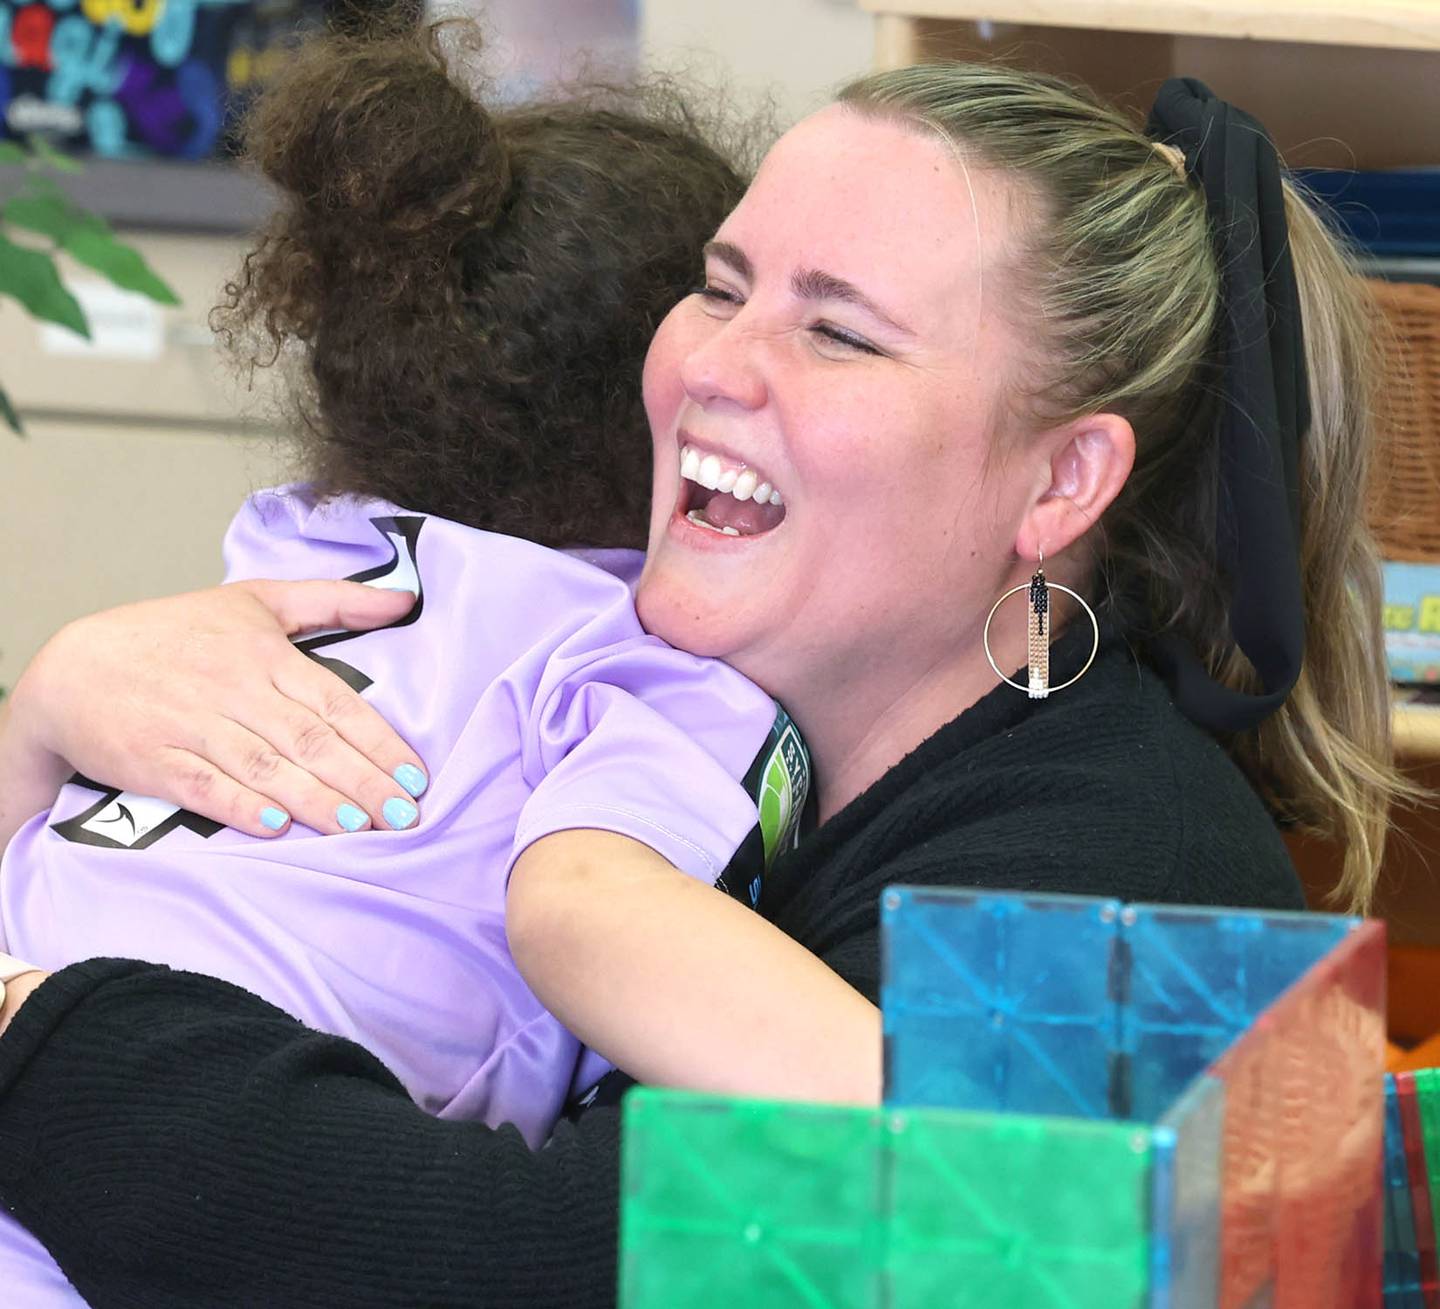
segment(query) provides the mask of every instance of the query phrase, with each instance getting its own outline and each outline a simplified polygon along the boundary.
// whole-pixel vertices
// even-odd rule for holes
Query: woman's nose
[[[715,329],[693,347],[681,363],[681,381],[688,395],[701,406],[732,405],[745,410],[753,410],[764,406],[767,390],[759,355],[759,345],[749,328],[735,319],[716,325]]]

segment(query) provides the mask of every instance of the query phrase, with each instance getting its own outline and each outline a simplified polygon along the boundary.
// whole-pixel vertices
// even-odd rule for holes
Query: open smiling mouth
[[[783,521],[786,511],[780,492],[753,470],[732,464],[718,456],[687,445],[680,452],[682,478],[677,512],[695,526],[727,536],[756,536],[771,531]]]

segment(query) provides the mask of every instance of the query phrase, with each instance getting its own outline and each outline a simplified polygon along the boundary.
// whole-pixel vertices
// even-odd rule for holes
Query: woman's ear
[[[1048,479],[1022,521],[1015,546],[1021,558],[1036,559],[1042,549],[1047,557],[1059,554],[1090,529],[1118,495],[1133,467],[1136,441],[1130,422],[1116,414],[1104,413],[1084,417],[1039,437],[1039,448],[1049,451]]]

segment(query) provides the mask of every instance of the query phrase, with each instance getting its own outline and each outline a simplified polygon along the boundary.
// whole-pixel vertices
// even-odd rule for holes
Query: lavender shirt
[[[743,782],[766,746],[765,849],[789,842],[804,798],[804,750],[767,695],[725,665],[676,651],[641,631],[630,592],[642,556],[621,550],[569,555],[370,500],[312,505],[300,490],[284,488],[250,498],[226,538],[227,579],[345,577],[379,586],[408,586],[421,597],[405,621],[375,633],[330,633],[299,644],[363,693],[427,763],[431,778],[416,828],[322,837],[297,824],[278,839],[255,839],[156,801],[77,781],[13,838],[0,865],[0,948],[50,970],[92,956],[139,957],[219,976],[252,990],[315,1027],[359,1041],[388,1064],[423,1108],[444,1117],[515,1123],[533,1146],[544,1140],[567,1100],[593,1085],[608,1067],[546,1012],[517,973],[505,943],[504,900],[508,871],[526,845],[558,829],[601,828],[644,842],[689,876],[714,884],[742,843],[756,845],[757,803]],[[0,1282],[31,1264],[35,1305],[77,1301],[44,1296],[55,1274],[44,1253],[6,1219],[0,1226]]]

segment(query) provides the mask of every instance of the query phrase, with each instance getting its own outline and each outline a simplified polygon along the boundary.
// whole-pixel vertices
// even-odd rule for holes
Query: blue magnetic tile
[[[1385,1181],[1394,1203],[1396,1227],[1395,1248],[1407,1251],[1416,1251],[1415,1230],[1403,1133],[1403,1125],[1397,1091],[1393,1076],[1386,1074],[1385,1079],[1384,1156]]]
[[[1113,1112],[1111,1079],[1117,1015],[1111,992],[1119,903],[1076,897],[1032,897],[893,887],[882,896],[882,954],[887,1103],[1099,1117]]]
[[[1384,1158],[1385,1192],[1384,1261],[1384,1302],[1388,1309],[1424,1309],[1420,1260],[1416,1245],[1415,1230],[1403,1136],[1403,1125],[1393,1076],[1385,1075]]]
[[[1203,1076],[1195,1080],[1153,1130],[1154,1164],[1152,1179],[1152,1260],[1150,1309],[1211,1309],[1220,1302],[1221,1199],[1225,1086],[1218,1078]]]
[[[1354,919],[1312,914],[1261,914],[1238,911],[1134,905],[1121,913],[1124,960],[1118,1060],[1125,1073],[1116,1082],[1128,1089],[1129,1101],[1115,1104],[1114,1111],[1144,1121],[1153,1121],[1281,994],[1352,930]]]

